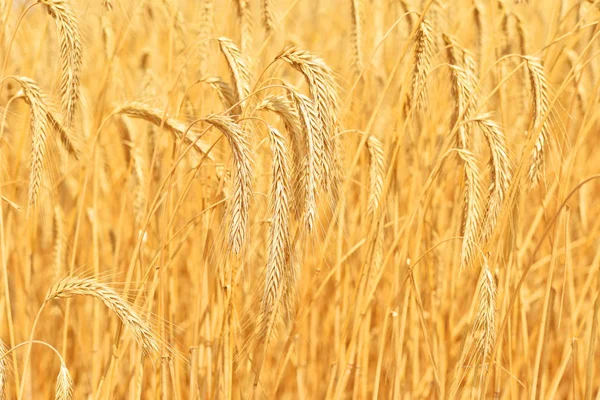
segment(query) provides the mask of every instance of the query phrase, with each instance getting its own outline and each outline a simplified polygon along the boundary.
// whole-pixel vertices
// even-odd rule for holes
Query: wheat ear
[[[252,163],[250,154],[249,141],[247,133],[229,117],[217,115],[210,115],[205,118],[206,122],[212,125],[220,131],[226,138],[231,148],[235,170],[232,205],[230,209],[230,229],[228,242],[231,249],[234,254],[240,254],[247,235],[248,213],[249,205],[252,192]]]
[[[2,339],[0,339],[0,400],[6,400],[6,384],[9,370],[8,367],[8,363],[6,355],[9,350]]]
[[[412,92],[411,103],[414,103],[417,110],[424,110],[428,102],[427,95],[426,78],[430,68],[433,53],[434,43],[433,29],[428,20],[423,19],[419,26],[416,34],[413,58],[412,85]]]
[[[530,155],[529,179],[535,185],[539,180],[543,173],[545,157],[545,148],[550,138],[550,120],[549,109],[548,86],[543,68],[539,60],[531,57],[525,57],[527,67],[529,74],[532,91],[532,115],[531,130],[534,132],[539,132],[538,136],[535,142],[535,146]]]
[[[214,89],[218,96],[224,108],[228,109],[234,107],[232,110],[232,114],[237,115],[241,115],[241,109],[240,105],[234,106],[236,104],[237,100],[236,101],[237,96],[232,89],[229,84],[219,77],[207,77],[200,80],[204,82]]]
[[[367,209],[369,214],[373,215],[378,210],[381,198],[383,192],[385,172],[385,157],[383,145],[379,139],[372,135],[370,135],[367,140],[367,147],[369,155],[369,197]]]
[[[208,159],[213,160],[213,158],[209,152],[210,146],[194,136],[193,132],[188,131],[186,124],[170,117],[162,110],[140,102],[127,102],[113,111],[114,114],[121,114],[129,117],[142,119],[158,127],[162,126],[170,132],[178,140],[183,140],[187,144],[193,144],[193,148],[202,155],[205,155]]]
[[[251,2],[248,0],[234,0],[235,5],[236,3],[237,15],[240,25],[240,34],[241,38],[240,42],[241,46],[241,52],[248,55],[251,50],[252,46],[253,20],[252,19],[252,11],[250,7]]]
[[[132,306],[121,297],[112,289],[94,279],[75,276],[68,276],[55,283],[49,290],[45,298],[45,303],[55,299],[68,298],[74,296],[90,296],[103,302],[107,308],[113,311],[130,331],[146,355],[153,353],[158,354],[160,349],[159,346],[159,340],[146,320],[141,317],[133,308]]]
[[[77,110],[79,103],[79,95],[80,77],[81,73],[83,48],[78,23],[68,2],[64,0],[38,0],[47,6],[49,13],[55,21],[59,33],[61,66],[61,70],[60,91],[64,125],[69,128]]]
[[[263,18],[263,23],[265,30],[268,35],[274,32],[275,28],[275,18],[273,8],[272,0],[263,0],[263,14],[262,12]]]
[[[15,79],[22,87],[25,100],[29,104],[30,108],[31,122],[30,121],[32,139],[31,152],[30,179],[28,201],[31,206],[36,204],[40,189],[42,185],[47,141],[51,125],[48,119],[49,112],[46,97],[35,81],[26,77],[15,77]]]
[[[232,78],[232,82],[236,92],[236,103],[243,100],[250,94],[250,77],[251,75],[247,63],[240,50],[235,44],[234,42],[227,38],[222,37],[218,39],[221,50],[226,59],[229,70]]]
[[[303,74],[309,87],[310,94],[314,103],[314,108],[321,126],[317,133],[320,137],[318,141],[323,144],[323,156],[315,159],[322,178],[321,182],[335,200],[337,196],[342,175],[337,152],[337,146],[335,136],[335,131],[338,125],[338,117],[339,103],[337,95],[336,84],[331,70],[323,60],[307,52],[294,47],[290,47],[282,51],[276,58],[284,61]]]
[[[472,120],[480,129],[483,134],[490,149],[491,181],[484,217],[480,238],[481,242],[484,243],[489,239],[495,227],[501,208],[504,199],[509,187],[512,176],[512,170],[505,141],[504,135],[496,122],[492,120],[489,114],[485,114],[477,117]]]
[[[357,76],[362,71],[363,67],[362,40],[362,20],[363,22],[362,13],[363,7],[362,0],[351,0],[351,14],[352,18],[351,25],[351,29],[353,53],[353,63]]]
[[[271,220],[269,239],[268,256],[264,291],[262,301],[262,308],[261,312],[263,324],[260,335],[268,340],[274,323],[281,317],[280,304],[288,304],[286,297],[289,277],[290,249],[289,214],[290,210],[289,203],[290,193],[288,175],[288,152],[283,135],[275,128],[269,127],[269,136],[272,155],[272,180],[270,194]]]
[[[71,377],[67,368],[64,364],[61,364],[59,373],[56,384],[55,395],[56,400],[71,400],[73,396],[73,382]]]
[[[268,95],[257,105],[256,109],[274,112],[279,116],[282,121],[290,139],[292,162],[290,169],[291,182],[290,186],[293,188],[299,188],[301,184],[301,177],[303,173],[303,158],[306,152],[306,147],[302,137],[302,133],[299,128],[300,124],[299,118],[292,102],[283,96]],[[298,202],[299,199],[295,196],[291,196],[290,200],[296,215],[302,214],[302,201]]]

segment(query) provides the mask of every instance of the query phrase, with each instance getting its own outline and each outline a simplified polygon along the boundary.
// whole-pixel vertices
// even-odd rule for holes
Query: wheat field
[[[600,285],[600,189],[600,0],[0,0],[0,399],[600,399],[599,333]]]

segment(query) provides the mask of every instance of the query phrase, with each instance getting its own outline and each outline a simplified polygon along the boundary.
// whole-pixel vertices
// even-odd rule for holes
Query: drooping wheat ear
[[[490,114],[485,114],[476,117],[472,120],[480,129],[483,134],[490,149],[491,182],[488,192],[488,196],[480,237],[481,243],[485,243],[490,237],[495,227],[502,205],[505,196],[508,190],[512,176],[512,171],[504,136],[500,128],[496,122],[492,120]]]
[[[249,55],[252,49],[252,38],[253,28],[252,11],[250,7],[251,2],[248,0],[235,0],[234,3],[236,4],[237,14],[240,26],[240,36],[241,52],[244,54]]]
[[[67,368],[64,364],[61,364],[59,373],[56,384],[55,395],[56,400],[71,400],[73,395],[73,382]]]
[[[218,39],[221,50],[226,59],[236,93],[236,102],[241,101],[249,95],[250,91],[250,77],[251,75],[247,64],[238,47],[230,39],[223,37]]]
[[[532,111],[531,132],[539,132],[534,148],[531,153],[530,157],[529,178],[533,185],[537,184],[543,172],[545,157],[545,148],[550,138],[550,123],[548,89],[548,87],[544,70],[539,60],[531,57],[525,57],[527,69],[528,69],[532,91]]]
[[[211,35],[213,27],[213,13],[214,7],[213,0],[202,0],[200,8],[201,18],[200,16],[198,38],[201,42],[198,52],[199,56],[199,64],[198,68],[200,77],[208,73],[207,68],[209,50],[208,49],[208,39]]]
[[[158,354],[160,350],[159,345],[160,341],[156,335],[152,330],[149,323],[136,312],[130,304],[117,294],[114,290],[92,278],[81,277],[77,276],[68,276],[55,283],[49,290],[45,298],[45,303],[55,299],[68,298],[74,296],[90,296],[103,302],[106,307],[113,311],[132,334],[146,356],[152,353]]]
[[[484,333],[478,339],[477,347],[482,357],[482,361],[484,365],[489,358],[496,336],[495,312],[496,310],[496,285],[492,274],[488,265],[487,258],[484,258],[483,274],[479,286],[479,305],[473,329]]]
[[[434,39],[433,30],[429,22],[424,18],[418,28],[415,39],[416,43],[414,49],[412,78],[411,105],[413,102],[417,110],[425,110],[428,100],[426,82],[426,78],[430,68],[433,54],[434,44]]]
[[[323,143],[323,156],[315,160],[323,177],[321,181],[326,191],[333,196],[334,201],[337,197],[342,174],[337,152],[337,145],[335,135],[335,131],[338,125],[338,118],[339,104],[335,81],[333,77],[333,73],[323,60],[307,52],[294,47],[290,47],[283,50],[276,58],[284,61],[303,74],[308,85],[318,119],[322,128],[317,130],[317,134],[322,137],[318,140]]]
[[[6,385],[8,373],[8,361],[6,355],[9,350],[2,339],[0,339],[0,400],[6,400]]]
[[[484,257],[481,277],[478,284],[478,303],[474,320],[469,332],[467,333],[459,361],[458,361],[450,392],[449,398],[457,398],[457,392],[459,391],[467,371],[474,367],[481,366],[484,373],[492,361],[490,358],[492,349],[496,340],[496,323],[495,319],[496,307],[496,285],[492,274],[489,268],[487,259]]]
[[[275,19],[273,7],[272,0],[263,0],[263,23],[265,30],[268,35],[274,32],[275,28]]]
[[[70,3],[64,0],[38,0],[47,6],[49,13],[55,21],[59,33],[61,66],[61,75],[60,88],[63,117],[63,122],[66,128],[70,128],[73,119],[77,110],[79,103],[79,95],[80,77],[81,73],[83,48],[78,23],[71,8]]]
[[[262,300],[261,321],[262,321],[261,336],[268,340],[272,332],[273,325],[282,317],[281,307],[289,303],[285,298],[289,294],[286,289],[288,285],[287,281],[290,276],[290,245],[289,218],[290,208],[289,204],[290,192],[288,174],[288,150],[283,136],[276,128],[269,127],[269,136],[272,155],[272,180],[270,194],[271,220],[265,284]]]
[[[290,167],[292,180],[290,186],[297,189],[301,183],[300,179],[303,172],[303,160],[306,150],[306,146],[303,139],[298,114],[295,109],[293,103],[284,96],[269,95],[262,100],[255,109],[274,112],[279,116],[282,121],[290,139],[291,149],[292,163]],[[297,204],[296,200],[296,196],[291,196],[290,200],[296,215],[300,215],[302,212],[301,204]]]
[[[232,205],[230,208],[230,220],[229,237],[228,241],[230,248],[234,254],[239,254],[243,247],[247,235],[248,213],[249,205],[252,193],[252,161],[250,153],[249,140],[248,134],[237,124],[229,117],[217,115],[210,115],[205,118],[206,122],[212,125],[220,131],[226,138],[231,148],[235,170],[233,184],[233,192]]]
[[[51,123],[48,119],[49,111],[46,98],[36,82],[29,78],[25,77],[15,77],[15,80],[22,86],[25,101],[29,104],[31,119],[30,125],[32,138],[31,151],[30,177],[28,201],[31,206],[36,204],[43,178],[46,149],[46,143],[50,130]]]
[[[293,188],[297,214],[301,210],[308,231],[311,232],[314,226],[317,212],[317,194],[319,184],[323,178],[324,173],[320,163],[318,163],[319,158],[327,157],[324,153],[323,136],[318,133],[323,130],[314,105],[312,100],[296,91],[289,91],[290,97],[295,106],[299,121],[299,125],[304,135],[304,147],[306,151],[301,162],[301,167],[295,171],[297,175],[293,181],[298,185]]]
[[[66,242],[66,236],[64,226],[64,214],[60,205],[56,204],[54,208],[54,272],[54,276],[57,280],[62,274],[63,265],[64,265]]]
[[[229,84],[219,77],[207,77],[200,80],[209,85],[215,90],[221,102],[226,109],[231,108],[236,102],[236,96],[233,91]],[[241,115],[241,108],[239,104],[232,111],[232,115]]]
[[[164,110],[156,108],[141,102],[128,102],[117,108],[113,113],[118,114],[126,115],[132,118],[137,118],[145,120],[158,127],[162,126],[170,132],[178,141],[183,139],[186,144],[196,143],[192,147],[202,155],[206,155],[209,160],[214,160],[209,152],[210,146],[202,141],[197,139],[193,132],[187,130],[186,124],[168,116],[168,113],[163,120]]]
[[[370,135],[367,140],[367,147],[369,155],[369,197],[367,209],[369,214],[374,215],[379,207],[380,202],[383,191],[385,171],[385,157],[383,145],[377,137]]]
[[[467,150],[459,150],[458,154],[464,166],[465,187],[463,209],[462,232],[463,238],[461,252],[461,267],[465,268],[470,265],[476,250],[478,243],[478,237],[482,216],[481,207],[482,193],[480,172],[475,158],[472,153]]]
[[[353,52],[353,63],[357,76],[362,71],[363,67],[362,40],[363,16],[363,7],[362,0],[351,0],[351,14],[352,18],[351,29]]]

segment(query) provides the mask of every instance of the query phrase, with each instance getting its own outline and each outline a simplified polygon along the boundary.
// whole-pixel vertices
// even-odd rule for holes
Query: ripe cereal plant
[[[572,0],[228,0],[0,0],[0,399],[405,399],[600,399],[600,203],[593,200],[600,194],[600,97],[600,2]]]

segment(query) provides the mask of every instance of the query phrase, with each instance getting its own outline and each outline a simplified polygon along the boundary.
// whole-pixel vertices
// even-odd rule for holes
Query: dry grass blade
[[[504,136],[498,124],[491,119],[489,114],[476,117],[472,120],[479,127],[485,138],[490,149],[491,181],[484,217],[480,238],[481,242],[484,243],[489,239],[494,229],[501,210],[502,204],[509,187],[512,176],[512,171]]]
[[[113,311],[130,331],[146,355],[159,353],[159,345],[160,341],[156,335],[152,330],[148,322],[137,313],[130,304],[117,294],[114,290],[92,278],[88,278],[75,276],[68,276],[54,284],[49,290],[45,298],[45,303],[55,299],[68,298],[74,296],[90,296],[103,302],[106,307]]]
[[[212,125],[224,134],[231,148],[235,170],[233,184],[234,185],[232,203],[230,210],[230,229],[228,242],[230,247],[234,254],[240,254],[247,236],[248,212],[252,190],[252,164],[249,145],[249,138],[245,131],[229,117],[214,115],[210,115],[205,118],[206,122]]]
[[[532,91],[532,113],[531,132],[539,132],[538,136],[535,142],[535,146],[531,153],[530,158],[529,177],[531,182],[536,185],[543,173],[546,147],[550,137],[550,123],[549,108],[548,87],[544,71],[540,61],[531,57],[525,57],[527,67],[529,74]]]
[[[71,400],[73,396],[73,382],[71,377],[67,368],[64,364],[61,364],[59,373],[56,384],[55,395],[56,400]]]
[[[251,75],[247,63],[238,47],[229,39],[224,37],[218,38],[221,51],[226,59],[236,93],[236,103],[243,100],[250,94],[250,77]]]
[[[82,61],[83,48],[79,29],[79,25],[74,15],[69,2],[62,0],[40,0],[40,2],[46,5],[49,13],[55,21],[58,29],[60,45],[61,67],[61,79],[60,83],[61,101],[64,120],[64,124],[68,129],[71,125],[79,104],[79,91]]]
[[[210,146],[201,140],[197,139],[191,131],[188,131],[186,124],[170,117],[162,110],[140,102],[128,102],[115,109],[113,113],[125,115],[129,117],[142,119],[158,127],[162,126],[174,135],[175,139],[184,141],[188,145],[193,143],[193,148],[202,155],[206,155],[208,159],[213,160],[209,150]]]
[[[368,205],[367,207],[368,213],[373,215],[378,210],[381,198],[383,192],[385,172],[385,158],[383,145],[379,139],[372,135],[370,135],[367,141],[367,147],[369,154],[369,173],[370,177],[369,182],[370,184]]]
[[[430,68],[432,59],[435,42],[434,43],[433,29],[429,22],[424,18],[419,26],[416,34],[413,60],[412,83],[412,96],[411,101],[417,110],[425,110],[428,101],[426,82],[426,78]]]
[[[339,107],[336,86],[331,69],[327,66],[323,60],[306,51],[291,47],[282,51],[276,58],[284,61],[303,74],[308,85],[316,113],[321,126],[317,133],[320,137],[319,142],[323,143],[323,156],[316,159],[323,178],[321,182],[327,191],[337,198],[341,174],[336,146],[335,133],[338,123],[338,111]]]

